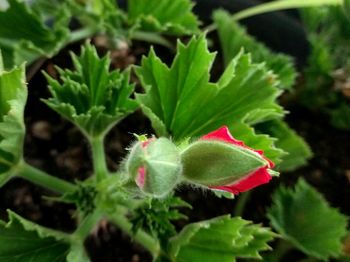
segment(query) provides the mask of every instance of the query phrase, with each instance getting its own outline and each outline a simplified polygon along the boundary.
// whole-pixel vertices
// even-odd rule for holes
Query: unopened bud
[[[127,170],[129,174],[143,192],[151,195],[155,197],[162,197],[164,196],[174,189],[177,184],[182,168],[180,153],[176,145],[166,138],[160,138],[158,139],[151,139],[144,142],[139,142],[133,146],[126,163]]]

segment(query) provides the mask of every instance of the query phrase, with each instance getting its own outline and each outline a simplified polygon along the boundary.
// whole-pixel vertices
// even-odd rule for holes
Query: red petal
[[[135,180],[136,184],[141,188],[143,188],[145,183],[145,181],[146,171],[144,167],[140,167],[138,170],[138,174]]]
[[[267,183],[271,180],[271,176],[268,172],[266,167],[262,167],[250,175],[245,178],[234,184],[225,186],[212,187],[210,188],[226,191],[234,194],[238,194],[238,193],[247,191],[263,184]]]

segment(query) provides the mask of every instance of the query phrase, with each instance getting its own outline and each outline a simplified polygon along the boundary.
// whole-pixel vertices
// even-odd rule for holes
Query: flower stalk
[[[47,173],[36,168],[28,164],[23,161],[23,162],[18,165],[16,169],[16,176],[23,178],[33,183],[38,185],[49,189],[55,192],[63,194],[66,193],[72,192],[76,190],[76,186],[74,184],[48,174]]]
[[[94,173],[96,176],[96,181],[100,181],[107,177],[108,171],[106,164],[105,154],[104,147],[104,137],[102,136],[97,136],[99,137],[94,137],[90,139],[92,154],[93,163]]]

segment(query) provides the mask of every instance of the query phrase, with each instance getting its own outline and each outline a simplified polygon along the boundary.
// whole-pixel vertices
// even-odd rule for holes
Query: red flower
[[[201,138],[203,140],[216,140],[226,142],[238,146],[251,150],[269,162],[266,166],[262,167],[245,177],[234,183],[229,185],[212,187],[211,188],[225,191],[229,192],[233,194],[239,194],[240,192],[244,192],[263,184],[267,183],[271,180],[271,176],[267,170],[274,167],[274,163],[265,157],[262,150],[256,150],[251,148],[247,146],[241,141],[235,139],[230,133],[227,127],[225,126],[217,130],[210,133],[206,135]]]

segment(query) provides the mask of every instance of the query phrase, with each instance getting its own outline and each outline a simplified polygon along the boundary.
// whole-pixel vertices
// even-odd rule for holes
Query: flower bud
[[[144,193],[152,195],[154,197],[163,197],[176,187],[182,168],[180,154],[178,149],[168,138],[160,138],[158,139],[150,139],[144,142],[139,142],[134,145],[129,155],[126,163],[127,171],[129,174],[135,181],[138,186]]]
[[[199,140],[191,144],[182,152],[181,157],[183,165],[183,176],[190,182],[211,188],[227,191],[234,194],[245,191],[269,181],[271,178],[266,168],[272,167],[274,164],[264,157],[261,151],[254,150],[246,146],[240,141],[233,139],[226,126],[203,137]]]

